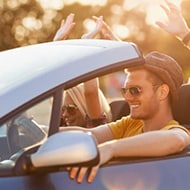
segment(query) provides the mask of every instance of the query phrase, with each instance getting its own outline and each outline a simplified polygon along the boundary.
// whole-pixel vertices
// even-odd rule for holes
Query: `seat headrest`
[[[175,105],[174,106],[173,112],[175,120],[177,120],[180,124],[185,125],[190,125],[190,84],[186,83],[188,84],[185,84],[180,87],[179,94],[179,98]]]
[[[130,109],[128,103],[124,100],[116,100],[112,102],[111,101],[110,106],[112,114],[112,121],[115,121],[122,118],[124,116],[125,116],[129,115],[130,111]]]

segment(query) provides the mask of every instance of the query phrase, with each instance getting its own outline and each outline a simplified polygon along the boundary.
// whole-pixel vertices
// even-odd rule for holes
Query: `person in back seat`
[[[109,105],[104,95],[99,87],[99,82],[97,78],[96,78],[74,87],[64,91],[63,97],[62,116],[60,126],[80,126],[86,128],[91,128],[111,121],[112,119],[111,110]],[[60,28],[57,31],[53,40],[56,41],[61,40],[65,40],[68,36],[75,25],[74,21],[74,14],[72,13],[67,16],[66,21],[62,20]],[[83,35],[81,38],[86,39],[90,39],[95,37],[99,33],[102,28],[103,22],[102,17],[96,17],[95,20],[96,24],[93,30]],[[106,25],[104,28],[105,32],[107,30]],[[108,33],[112,34],[111,29]]]

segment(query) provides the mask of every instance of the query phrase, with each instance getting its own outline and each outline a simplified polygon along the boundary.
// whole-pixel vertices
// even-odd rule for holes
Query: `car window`
[[[99,78],[100,86],[104,94],[107,98],[109,102],[109,103],[115,100],[119,99],[123,99],[122,95],[121,94],[121,87],[123,87],[126,76],[126,75],[123,70],[122,71],[114,72],[110,74],[106,75],[103,76]]]
[[[13,159],[15,155],[21,155],[17,153],[25,148],[33,145],[38,143],[46,138],[49,131],[50,124],[50,120],[52,116],[53,102],[53,97],[50,97],[34,105],[34,104],[30,103],[32,106],[26,109],[10,118],[5,123],[1,124],[0,129],[0,155],[1,161]],[[109,104],[114,101],[119,100],[125,101],[124,100],[121,94],[120,90],[123,85],[126,74],[122,71],[118,71],[120,72],[115,72],[99,77],[99,86],[103,93]],[[114,110],[115,113],[113,118],[117,118],[117,119],[121,117],[120,110],[120,106],[114,106],[110,108]],[[58,105],[55,106],[54,102],[54,115],[58,113]],[[62,89],[62,94],[66,88],[65,89],[65,85]],[[60,122],[62,118],[59,114],[59,122]],[[51,131],[51,128],[50,133],[53,134],[56,130]],[[60,100],[55,102],[60,105]],[[116,113],[117,117],[115,117]]]
[[[106,122],[110,122],[114,120],[119,119],[124,115],[128,115],[128,107],[127,110],[124,107],[122,111],[121,109],[122,105],[126,103],[121,93],[121,87],[123,87],[126,75],[122,69],[121,71],[113,72],[110,73],[102,76],[98,78],[99,86],[99,90],[100,88],[99,94],[100,98],[102,115],[104,114],[105,118],[106,118]],[[88,109],[86,105],[87,105],[84,93],[84,87],[83,83],[80,83],[73,87],[65,90],[65,97],[63,93],[63,99],[61,121],[61,126],[84,126],[86,127],[84,123],[85,121],[88,126],[88,122],[90,118],[88,114]],[[92,90],[88,91],[88,95],[95,92]],[[79,121],[79,116],[80,118],[82,114],[83,120],[84,122],[81,121]],[[95,98],[90,95],[92,102]],[[65,122],[64,118],[66,118],[67,122]],[[107,103],[105,105],[105,101],[106,99]],[[110,110],[108,110],[109,108],[108,108],[110,104]],[[65,112],[65,114],[62,113]],[[103,93],[103,98],[102,96]],[[108,102],[108,107],[107,105]]]
[[[0,148],[1,146],[0,153],[1,161],[5,159],[9,159],[10,157],[21,149],[35,144],[40,142],[41,141],[45,138],[46,138],[48,133],[52,106],[52,98],[48,98],[33,106],[18,114],[11,118],[5,123],[0,127]]]

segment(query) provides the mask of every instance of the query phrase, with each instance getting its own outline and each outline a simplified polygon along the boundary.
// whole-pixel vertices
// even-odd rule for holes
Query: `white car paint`
[[[77,40],[68,40],[57,42],[51,42],[40,44],[17,48],[5,51],[0,53],[0,103],[1,107],[0,112],[0,119],[11,111],[28,101],[49,90],[65,82],[97,69],[100,69],[114,63],[121,62],[128,60],[134,59],[139,57],[136,47],[133,43],[104,40],[84,40],[81,39]]]

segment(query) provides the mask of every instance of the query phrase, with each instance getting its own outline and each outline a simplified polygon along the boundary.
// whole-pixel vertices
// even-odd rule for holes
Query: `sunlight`
[[[64,1],[66,5],[67,4],[80,3],[82,5],[89,5],[96,6],[94,5],[105,6],[107,4],[107,0],[66,0]]]
[[[29,29],[30,30],[37,30],[41,29],[42,25],[41,21],[32,16],[27,16],[29,17],[25,17],[22,22],[22,23],[24,27]]]
[[[127,27],[122,25],[115,24],[113,25],[112,26],[112,30],[118,37],[122,39],[123,38],[127,38],[129,35],[129,31]],[[94,21],[91,19],[85,19],[83,23],[84,27],[86,30],[86,32],[88,32],[92,30],[96,25]]]
[[[96,24],[95,23],[92,19],[88,19],[88,18],[84,20],[83,23],[84,27],[86,30],[86,32],[88,32],[92,30],[92,28],[94,28]]]
[[[17,26],[16,26],[14,35],[16,40],[19,41],[25,40],[24,39],[27,32],[25,28],[23,26],[19,25]]]
[[[89,5],[94,6],[98,5],[101,6],[105,6],[107,4],[107,0],[63,0],[65,1],[61,0],[52,0],[54,1],[46,0],[36,0],[41,4],[43,8],[57,9],[62,9],[64,7],[64,3],[66,5],[74,4],[72,3],[78,3],[82,5]]]
[[[166,15],[165,14],[160,6],[160,4],[165,4],[165,0],[125,0],[124,5],[124,10],[130,10],[136,8],[141,10],[145,12],[147,12],[147,17],[146,21],[148,24],[155,25],[155,22],[158,20],[164,20],[166,19]],[[79,3],[82,5],[100,6],[104,6],[106,5],[108,0],[63,0],[56,0],[52,1],[46,0],[38,0],[41,4],[44,9],[48,9],[46,8],[52,9],[59,10],[63,9],[64,5],[69,5],[75,3]],[[173,2],[177,4],[179,6],[182,0],[170,0]],[[13,0],[13,2],[15,1],[17,0]]]
[[[27,4],[28,2],[28,0],[7,0],[6,3],[8,7],[12,9],[16,9],[20,4]],[[5,4],[2,0],[0,3],[0,6],[3,6]]]
[[[165,2],[164,0],[125,0],[124,7],[125,10],[130,10],[136,8],[137,6],[139,10],[140,9],[145,12],[147,12],[147,17],[146,22],[149,24],[155,25],[155,22],[159,20],[165,20],[166,18],[166,16],[164,12],[160,6],[162,3],[164,6]],[[180,6],[180,4],[182,0],[172,0],[170,1],[176,4],[176,5]]]
[[[112,26],[113,31],[120,39],[124,39],[128,38],[130,33],[127,27],[123,25],[118,25],[116,24]]]
[[[56,0],[52,1],[48,0],[38,0],[36,1],[40,1],[39,2],[44,9],[48,9],[46,8],[52,9],[59,10],[63,9],[64,5],[64,1],[62,0]]]

